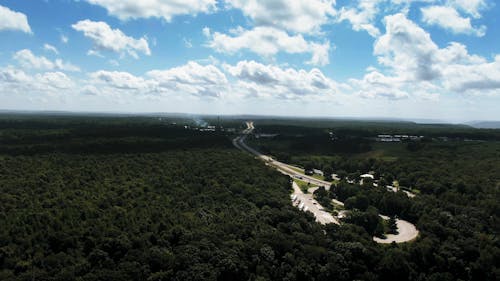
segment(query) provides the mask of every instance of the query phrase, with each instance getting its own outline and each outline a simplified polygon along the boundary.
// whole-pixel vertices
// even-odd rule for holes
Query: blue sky
[[[498,18],[500,8],[493,0],[293,0],[148,0],[0,0],[0,109],[17,110],[54,110],[122,112],[174,112],[224,114],[261,114],[309,116],[423,118],[451,121],[500,120],[500,25]]]

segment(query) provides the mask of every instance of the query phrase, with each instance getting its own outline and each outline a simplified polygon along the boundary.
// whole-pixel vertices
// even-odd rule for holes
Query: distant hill
[[[487,129],[500,129],[500,121],[483,121],[479,122],[472,122],[468,124],[476,128]]]

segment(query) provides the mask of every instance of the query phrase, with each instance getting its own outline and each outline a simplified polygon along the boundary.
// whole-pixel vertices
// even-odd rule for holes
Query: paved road
[[[296,171],[293,166],[280,162],[268,156],[262,154],[245,144],[246,137],[254,130],[253,122],[247,122],[247,128],[242,135],[233,140],[233,144],[240,149],[247,151],[259,158],[263,160],[269,165],[274,167],[284,173],[292,177],[297,178],[310,183],[314,185],[323,186],[328,190],[329,190],[332,183],[330,182],[319,180],[313,177],[305,175]]]
[[[329,190],[331,186],[330,182],[320,180],[300,173],[293,169],[293,166],[277,161],[268,156],[262,154],[245,144],[245,141],[248,135],[252,133],[255,128],[253,122],[246,122],[247,127],[240,136],[234,139],[233,142],[234,146],[240,149],[248,152],[252,154],[266,162],[266,164],[275,168],[283,174],[296,178],[313,185],[322,186]],[[323,224],[330,223],[340,224],[338,220],[328,213],[330,217],[324,214],[327,213],[314,199],[312,194],[304,194],[294,182],[294,192],[291,196],[296,195],[301,201],[301,203],[295,204],[297,206],[301,206],[304,210],[305,207],[315,215],[317,221]],[[374,237],[375,242],[385,244],[389,244],[393,242],[400,243],[408,242],[414,240],[419,234],[419,232],[414,225],[406,221],[397,219],[397,223],[399,234],[395,235],[387,235],[387,239],[382,239]],[[331,201],[342,206],[344,206],[343,202],[336,200]],[[387,220],[389,218],[381,215],[381,217]],[[314,189],[308,191],[316,191]],[[305,204],[301,205],[302,201]]]
[[[402,192],[404,192],[409,198],[413,198],[417,196],[415,194],[405,190],[402,190]],[[393,186],[389,187],[388,185],[387,189],[391,191],[396,193],[397,192],[399,191],[398,188],[397,188]]]
[[[419,232],[418,231],[414,225],[406,221],[402,220],[397,220],[398,233],[397,235],[393,235],[391,234],[387,235],[386,239],[382,239],[375,237],[373,239],[375,242],[385,244],[389,244],[393,242],[398,243],[402,243],[414,240],[418,237]],[[388,220],[389,218],[390,217],[382,216],[384,219]]]

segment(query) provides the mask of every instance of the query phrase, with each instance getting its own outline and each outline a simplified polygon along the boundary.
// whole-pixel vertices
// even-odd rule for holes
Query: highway
[[[254,129],[253,122],[247,122],[247,128],[242,135],[233,140],[233,144],[238,148],[245,151],[249,152],[259,158],[265,161],[269,165],[274,167],[281,172],[294,178],[298,178],[302,180],[310,183],[314,185],[323,186],[329,191],[332,182],[323,181],[310,176],[305,175],[293,169],[294,167],[290,165],[280,162],[268,156],[262,154],[247,145],[246,145],[245,141],[248,135],[251,134]]]
[[[245,142],[246,138],[251,134],[255,128],[253,121],[246,122],[247,127],[242,134],[233,140],[233,145],[239,149],[250,153],[262,160],[269,166],[276,168],[280,172],[293,178],[296,178],[313,185],[322,186],[329,190],[331,186],[331,182],[323,181],[310,176],[305,175],[296,171],[293,166],[278,161],[269,156],[263,155],[256,150],[248,146]],[[332,223],[339,224],[338,219],[334,217],[328,212],[324,210],[318,202],[314,199],[312,194],[315,189],[310,189],[308,194],[303,193],[295,182],[293,182],[293,193],[291,196],[294,205],[305,211],[310,211],[315,217],[317,222],[324,224]],[[395,235],[387,235],[386,239],[381,239],[376,237],[372,238],[375,242],[383,244],[389,244],[393,242],[398,243],[402,243],[415,240],[418,236],[419,232],[414,225],[406,221],[397,219],[397,223],[399,234]],[[343,202],[336,200],[331,201],[343,206]],[[387,220],[389,218],[381,215],[382,218]]]

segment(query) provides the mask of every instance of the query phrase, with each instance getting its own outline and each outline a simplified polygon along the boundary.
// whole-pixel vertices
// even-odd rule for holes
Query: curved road
[[[247,127],[242,134],[233,140],[233,145],[241,150],[248,152],[263,160],[266,164],[275,168],[279,171],[284,174],[318,186],[324,186],[328,191],[331,186],[330,182],[320,180],[300,173],[293,169],[293,167],[287,164],[275,160],[268,156],[262,154],[245,144],[245,141],[248,135],[252,133],[255,128],[252,122],[246,122]],[[324,224],[331,223],[339,224],[339,221],[329,213],[323,210],[320,204],[314,199],[312,194],[304,194],[294,181],[293,186],[294,191],[292,195],[293,204],[302,210],[306,210],[313,213],[317,222]],[[414,240],[418,237],[419,232],[414,225],[406,221],[397,219],[397,223],[399,235],[387,235],[386,239],[381,239],[374,236],[373,240],[378,243],[384,244],[409,242]],[[335,203],[344,206],[343,202],[336,200],[331,200]],[[381,215],[382,218],[387,220],[389,218]]]
[[[415,240],[418,236],[419,232],[414,225],[406,221],[402,220],[396,220],[399,234],[395,235],[391,234],[386,235],[386,239],[381,239],[377,237],[374,237],[373,240],[378,243],[385,244],[389,244],[393,242],[398,243],[402,243],[411,241]],[[386,220],[390,217],[385,216],[380,216]]]

